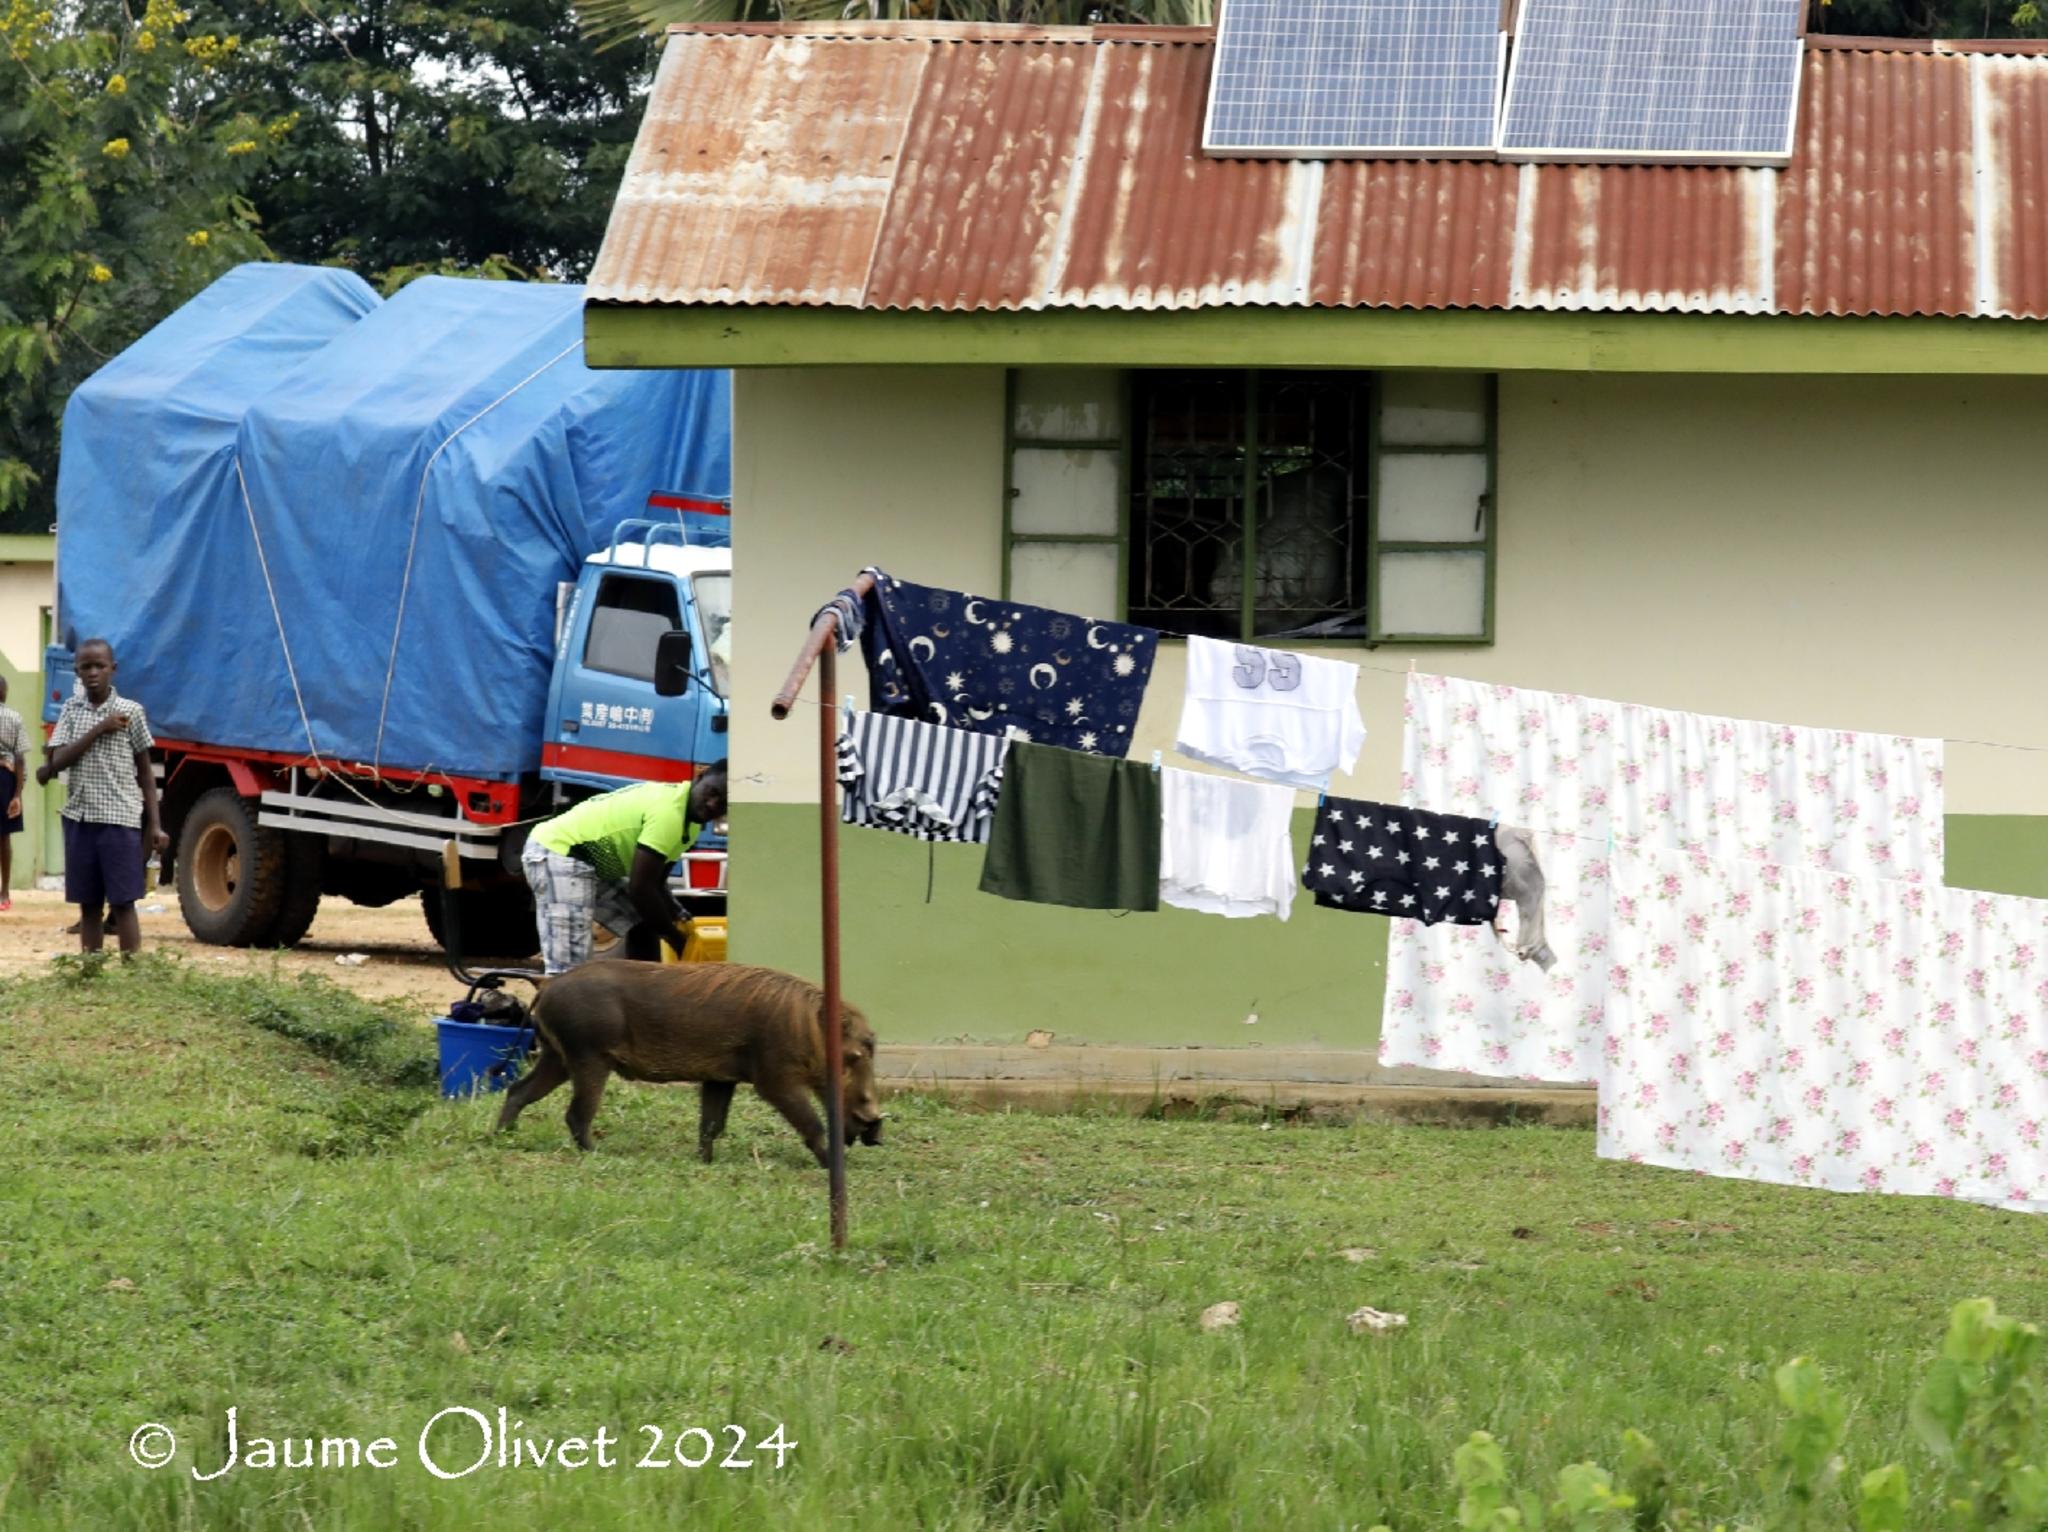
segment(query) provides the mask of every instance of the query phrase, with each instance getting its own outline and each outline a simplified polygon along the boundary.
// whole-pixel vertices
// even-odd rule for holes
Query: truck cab
[[[685,781],[727,753],[732,596],[729,516],[694,501],[670,518],[622,522],[607,548],[589,557],[577,582],[564,590],[544,732],[541,775],[560,800],[643,781]],[[723,900],[725,843],[719,827],[708,827],[678,869],[676,893],[696,905]]]

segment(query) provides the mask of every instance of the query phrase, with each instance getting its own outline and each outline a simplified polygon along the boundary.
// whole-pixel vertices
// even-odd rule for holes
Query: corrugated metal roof
[[[1808,48],[1795,154],[1785,169],[1503,164],[1491,161],[1260,161],[1209,159],[1199,149],[1213,38],[1205,29],[850,25],[677,28],[671,35],[588,292],[592,302],[809,305],[886,309],[1186,308],[1230,305],[2048,317],[2048,56],[2027,47],[1813,39]]]

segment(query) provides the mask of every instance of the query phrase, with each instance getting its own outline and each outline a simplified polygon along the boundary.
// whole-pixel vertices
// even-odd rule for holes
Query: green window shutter
[[[1382,375],[1373,421],[1370,565],[1370,632],[1374,641],[1484,643],[1492,642],[1498,509],[1496,489],[1497,380],[1482,374],[1411,372]]]
[[[1128,498],[1126,442],[1128,409],[1125,375],[1113,369],[1033,368],[1012,370],[1007,389],[1003,596],[1103,618],[1121,618],[1125,611],[1125,545]]]

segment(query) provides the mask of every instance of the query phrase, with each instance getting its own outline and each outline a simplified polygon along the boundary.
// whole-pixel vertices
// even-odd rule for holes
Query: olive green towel
[[[1152,911],[1158,909],[1162,810],[1160,778],[1149,765],[1016,741],[1009,749],[980,883],[981,890],[1012,899],[1085,908]]]

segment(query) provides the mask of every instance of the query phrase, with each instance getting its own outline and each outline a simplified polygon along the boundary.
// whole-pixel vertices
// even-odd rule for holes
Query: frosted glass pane
[[[1472,541],[1486,536],[1482,501],[1487,487],[1488,462],[1484,455],[1384,454],[1380,460],[1377,536],[1383,541]]]
[[[1487,377],[1483,374],[1418,372],[1384,374],[1380,380],[1380,439],[1383,444],[1439,446],[1485,445],[1487,424],[1486,395]]]
[[[1061,441],[1118,439],[1122,434],[1122,373],[1113,369],[1087,368],[1035,368],[1018,370],[1014,375],[1013,433],[1028,439]]]
[[[1381,554],[1379,564],[1377,631],[1387,634],[1447,635],[1481,637],[1484,631],[1485,553],[1477,552],[1401,552]]]
[[[1121,452],[1101,449],[1019,448],[1012,453],[1012,531],[1030,533],[1076,533],[1112,535],[1119,530],[1119,486]]]
[[[1010,557],[1010,593],[1016,600],[1090,617],[1115,620],[1121,610],[1118,589],[1118,550],[1114,544],[1052,544],[1014,544]]]

